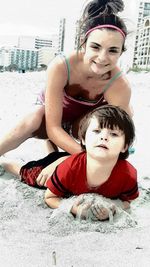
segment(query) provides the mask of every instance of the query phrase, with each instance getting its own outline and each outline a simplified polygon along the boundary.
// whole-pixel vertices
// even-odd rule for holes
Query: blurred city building
[[[16,46],[10,47],[6,47],[4,46],[0,48],[0,71],[11,70],[9,71],[17,70],[21,72],[29,71],[33,71],[39,69],[45,69],[48,65],[48,64],[56,54],[63,52],[64,48],[65,28],[65,19],[63,18],[64,19],[60,19],[59,26],[56,32],[57,33],[53,33],[48,36],[18,36],[18,45]]]
[[[46,68],[55,55],[65,52],[66,53],[79,48],[79,42],[80,30],[79,21],[77,20],[71,24],[65,18],[61,18],[55,32],[51,33],[47,36],[18,36],[18,45],[13,47],[8,47],[2,46],[0,49],[0,71],[8,70],[10,66],[10,69],[16,69],[19,71],[38,70]],[[136,29],[134,30],[134,34],[132,38],[127,38],[126,44],[127,48],[127,52],[123,53],[119,61],[121,68],[126,72],[131,68],[150,69],[150,0],[133,0],[131,4],[135,3],[134,4],[134,8],[132,9],[135,15],[135,20],[134,20]],[[129,12],[130,6],[125,0],[127,6],[126,13]]]
[[[11,49],[11,65],[15,67],[16,65],[16,69],[20,72],[24,72],[28,70],[35,71],[37,69],[38,55],[38,51],[35,49],[31,49],[15,48],[15,47]]]
[[[139,68],[146,69],[150,68],[150,0],[141,0],[143,1],[139,1],[138,14],[137,30],[136,35],[134,52],[133,63],[133,67],[137,67]]]
[[[11,61],[10,56],[11,58],[10,48],[8,47],[1,47],[0,52],[0,70],[1,72],[5,70],[5,68],[9,66]]]

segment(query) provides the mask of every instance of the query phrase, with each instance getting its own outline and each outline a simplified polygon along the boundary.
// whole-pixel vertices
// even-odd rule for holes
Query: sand
[[[140,194],[139,198],[132,203],[132,207],[130,212],[126,213],[119,209],[113,222],[96,222],[75,220],[68,212],[64,201],[60,210],[54,211],[47,207],[43,201],[44,191],[30,187],[22,183],[15,177],[7,173],[0,175],[0,266],[5,267],[49,267],[53,266],[62,267],[105,267],[109,266],[120,267],[150,267],[150,178],[149,157],[148,153],[150,148],[149,134],[150,130],[149,118],[150,114],[150,92],[149,88],[150,80],[150,74],[145,72],[139,73],[129,72],[127,75],[132,87],[132,102],[135,113],[134,119],[136,127],[136,140],[134,146],[136,150],[134,154],[129,156],[129,161],[137,167],[138,171],[138,177]],[[37,98],[38,93],[45,83],[45,72],[37,72],[24,74],[12,73],[0,73],[0,130],[0,138],[6,132],[24,115],[34,108]],[[36,140],[32,139],[27,141],[17,149],[6,154],[6,157],[14,159],[20,159],[25,162],[34,158],[37,159],[46,155],[43,146],[43,141]]]

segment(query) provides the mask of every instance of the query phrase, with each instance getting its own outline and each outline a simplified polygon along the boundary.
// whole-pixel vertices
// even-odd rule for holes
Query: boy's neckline
[[[88,188],[92,190],[92,189],[96,190],[101,187],[101,186],[107,182],[108,182],[110,175],[105,181],[97,185],[91,185],[87,182],[89,181],[86,181],[87,183]]]

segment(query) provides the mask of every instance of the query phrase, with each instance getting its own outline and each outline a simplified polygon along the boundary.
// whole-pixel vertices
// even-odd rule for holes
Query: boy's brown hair
[[[85,140],[85,136],[86,132],[91,120],[91,118],[97,118],[100,128],[104,128],[105,127],[113,130],[113,129],[117,127],[124,133],[125,137],[125,142],[124,147],[129,146],[127,147],[131,146],[134,140],[135,136],[135,129],[133,121],[130,117],[124,110],[119,107],[118,107],[111,105],[106,105],[99,107],[86,114],[82,120],[81,121],[79,127],[79,139],[83,150],[86,150],[86,147],[83,145],[82,140]],[[129,155],[129,153],[128,148],[124,153],[120,152],[119,159],[126,159]]]

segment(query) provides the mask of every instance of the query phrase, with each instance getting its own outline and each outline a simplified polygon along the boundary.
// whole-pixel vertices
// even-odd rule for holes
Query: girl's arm
[[[129,84],[127,80],[124,76],[122,76],[115,80],[109,88],[104,94],[104,97],[106,101],[110,104],[121,107],[123,109],[132,117],[133,115],[133,111],[130,105],[131,93],[131,89]]]
[[[71,154],[81,152],[81,148],[79,144],[71,137],[70,138],[69,134],[64,131],[61,125],[62,121],[63,105],[63,94],[64,88],[67,83],[67,72],[65,66],[63,62],[60,58],[56,57],[51,64],[48,69],[48,73],[46,90],[45,101],[45,107],[46,125],[47,133],[50,140],[59,147],[68,152]]]

